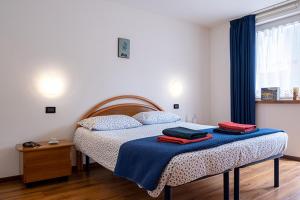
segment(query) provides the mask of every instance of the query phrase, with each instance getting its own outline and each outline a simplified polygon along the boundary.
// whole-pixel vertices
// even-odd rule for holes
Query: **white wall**
[[[258,126],[272,127],[284,130],[288,133],[289,137],[288,146],[287,150],[285,154],[293,156],[300,157],[300,151],[299,144],[300,138],[299,121],[300,105],[298,104],[257,104],[256,109],[257,114],[256,114]]]
[[[211,98],[211,119],[212,123],[224,120],[230,120],[230,60],[229,37],[229,23],[225,23],[214,27],[211,30],[211,87],[212,91]],[[300,157],[299,140],[300,142],[299,126],[299,120],[298,116],[300,112],[300,106],[297,104],[294,105],[290,104],[279,104],[275,105],[265,104],[257,104],[256,109],[256,118],[258,127],[270,127],[284,130],[288,132],[289,136],[288,148],[286,154],[289,155]]]
[[[71,139],[74,131],[74,124],[83,113],[94,104],[109,97],[124,94],[133,94],[145,96],[153,100],[168,110],[172,109],[172,103],[180,103],[181,108],[177,112],[185,118],[197,114],[199,122],[208,123],[210,119],[210,63],[209,56],[210,52],[209,31],[196,25],[146,12],[125,7],[105,1],[97,0],[28,0],[24,1],[14,0],[1,0],[0,5],[0,79],[1,91],[0,102],[1,108],[0,173],[0,177],[12,176],[19,174],[18,155],[14,148],[15,144],[30,140],[47,140],[51,137]],[[45,98],[37,92],[35,80],[40,72],[48,70],[54,68],[63,74],[67,87],[66,91],[61,97],[54,99]],[[131,39],[131,56],[129,60],[117,58],[117,37],[125,37]],[[171,98],[168,87],[173,78],[183,82],[183,95],[177,99]],[[44,106],[57,106],[57,114],[47,116],[44,112]]]
[[[211,41],[210,46],[211,44],[210,50],[211,49],[210,55],[211,61],[211,103],[210,107],[211,113],[211,123],[215,125],[221,121],[230,121],[230,60],[229,37],[229,32],[227,31],[229,28],[229,24],[221,24],[212,28],[210,33]]]

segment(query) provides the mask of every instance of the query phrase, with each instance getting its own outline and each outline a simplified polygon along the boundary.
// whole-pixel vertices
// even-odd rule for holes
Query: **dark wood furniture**
[[[16,145],[16,149],[20,152],[20,168],[22,176],[22,179],[25,184],[43,180],[61,177],[70,176],[72,172],[71,153],[71,149],[74,144],[70,141],[64,140],[60,140],[59,144],[53,144],[51,145],[46,142],[38,142],[41,146],[33,148],[24,147],[20,144]]]

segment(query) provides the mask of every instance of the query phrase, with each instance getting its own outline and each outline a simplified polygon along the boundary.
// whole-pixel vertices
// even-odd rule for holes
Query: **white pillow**
[[[123,115],[108,115],[106,116],[98,116],[85,119],[78,122],[79,125],[88,129],[93,130],[101,131],[114,130],[125,129],[138,127],[143,125],[142,124],[133,118],[129,116]]]
[[[178,121],[181,119],[180,116],[177,115],[172,113],[160,111],[152,111],[148,112],[142,112],[135,115],[132,117],[144,125],[157,124],[174,122]]]

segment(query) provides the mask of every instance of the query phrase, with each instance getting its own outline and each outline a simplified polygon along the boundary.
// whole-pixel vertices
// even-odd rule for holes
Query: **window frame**
[[[292,16],[291,16],[283,18],[269,22],[257,25],[256,26],[256,32],[261,31],[266,29],[270,29],[274,27],[277,27],[281,25],[284,25],[295,22],[300,22],[300,13],[297,14]],[[300,104],[300,100],[294,100],[291,98],[280,98],[280,100],[273,101],[269,101],[261,100],[261,98],[254,97],[256,98],[256,103],[263,104],[269,103],[272,104]],[[255,67],[257,67],[256,65]],[[255,89],[256,91],[256,88]]]

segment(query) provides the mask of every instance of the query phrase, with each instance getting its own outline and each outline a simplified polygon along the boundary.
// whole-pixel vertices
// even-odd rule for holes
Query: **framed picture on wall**
[[[128,39],[122,38],[118,38],[118,57],[122,58],[126,58],[129,59],[130,55],[130,40]]]

